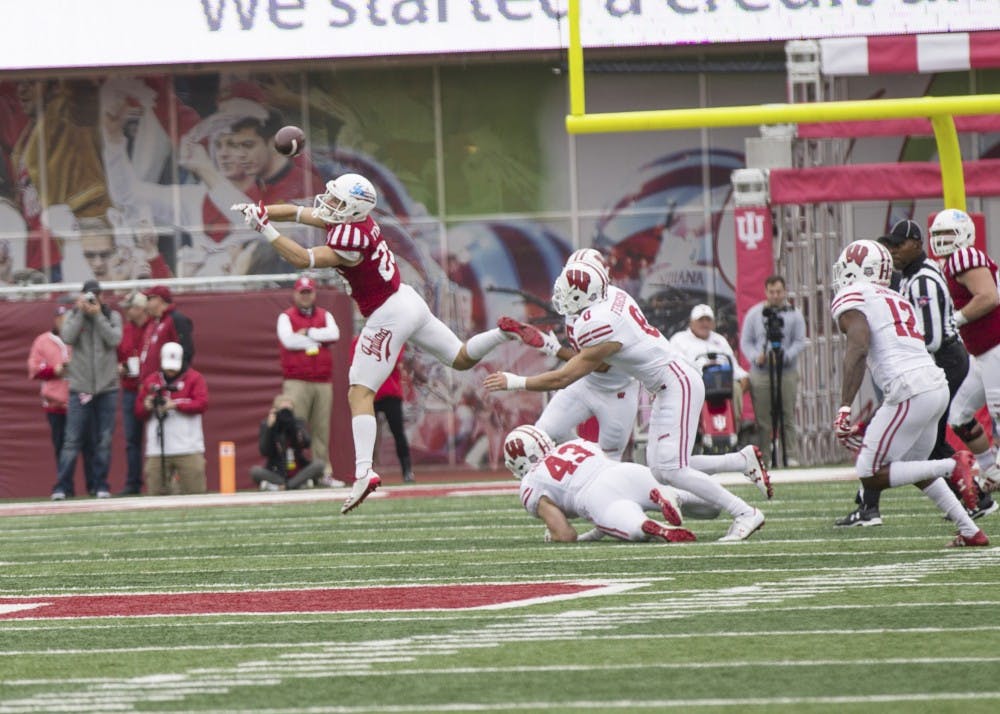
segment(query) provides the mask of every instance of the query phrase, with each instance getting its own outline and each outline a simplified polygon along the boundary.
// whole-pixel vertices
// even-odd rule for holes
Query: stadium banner
[[[103,0],[99,3],[58,0],[14,0],[5,4],[5,41],[0,47],[0,67],[9,70],[79,67],[161,65],[213,62],[422,55],[559,49],[568,46],[567,0],[192,0]],[[951,0],[947,2],[900,0],[596,0],[581,0],[581,34],[585,48],[740,42],[988,30],[1000,28],[1000,4],[993,0]],[[41,26],[45,41],[38,41]]]
[[[751,307],[760,301],[764,293],[764,285],[766,278],[774,272],[773,247],[773,227],[770,209],[766,206],[739,206],[734,209],[736,232],[736,261],[738,265],[736,279],[736,308],[739,325],[742,326],[744,317]]]

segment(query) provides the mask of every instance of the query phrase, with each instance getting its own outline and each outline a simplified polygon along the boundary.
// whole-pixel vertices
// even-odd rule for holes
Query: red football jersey
[[[972,293],[957,280],[957,276],[974,268],[988,268],[994,283],[1000,288],[1000,277],[997,265],[985,253],[974,247],[965,247],[951,254],[945,262],[943,270],[956,311],[965,307],[972,300]],[[981,355],[1000,344],[1000,306],[984,316],[959,328],[960,334],[970,354]]]
[[[326,245],[337,252],[355,252],[361,255],[361,261],[352,266],[340,266],[335,268],[349,284],[352,296],[363,316],[367,317],[379,307],[398,290],[400,283],[400,272],[393,253],[381,236],[381,229],[369,215],[363,221],[332,225],[327,234]]]

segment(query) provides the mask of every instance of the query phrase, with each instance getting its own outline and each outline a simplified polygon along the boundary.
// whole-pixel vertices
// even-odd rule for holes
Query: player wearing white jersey
[[[949,396],[945,375],[926,351],[923,335],[918,329],[912,305],[898,293],[888,288],[892,270],[892,259],[887,249],[875,241],[861,240],[848,244],[833,267],[835,295],[831,308],[833,318],[847,338],[843,372],[842,401],[834,427],[839,442],[857,452],[856,471],[864,489],[880,490],[914,483],[959,527],[952,546],[982,546],[990,544],[985,534],[977,528],[965,509],[976,506],[978,495],[974,484],[975,460],[969,451],[958,451],[953,458],[927,460],[936,440],[937,423],[947,407]],[[858,425],[851,425],[851,406],[863,380],[866,366],[885,398],[861,436]],[[940,478],[948,476],[963,498],[964,506]]]
[[[598,441],[604,454],[614,460],[621,460],[630,439],[638,407],[640,384],[619,368],[605,365],[559,391],[549,400],[535,425],[558,444],[574,438],[576,426],[591,418],[596,418],[599,428]],[[769,476],[758,447],[751,445],[731,454],[691,456],[691,467],[709,474],[727,471],[742,471],[745,477],[758,488],[767,499],[773,495]],[[561,346],[552,333],[541,336],[544,344],[540,347],[521,336],[524,342],[566,362],[579,351],[574,328],[578,314],[565,314],[566,331],[570,347]],[[603,256],[595,249],[580,249],[571,254],[566,264],[582,263],[603,274],[607,283],[608,296],[613,302],[622,290],[610,284]]]
[[[369,214],[376,206],[377,194],[371,182],[358,174],[345,174],[326,184],[324,193],[315,197],[315,208],[310,210],[291,204],[264,205],[234,204],[231,209],[243,213],[246,224],[264,235],[279,254],[297,268],[334,267],[350,285],[352,297],[366,321],[360,335],[349,374],[348,401],[350,405],[356,459],[354,484],[341,509],[342,514],[351,511],[381,484],[381,478],[371,469],[377,428],[374,407],[375,394],[392,370],[405,343],[410,341],[436,357],[440,362],[458,370],[469,370],[498,345],[515,338],[525,326],[517,322],[475,335],[464,343],[435,315],[417,292],[401,281],[395,256],[381,234],[381,229]],[[304,248],[271,225],[271,220],[300,223],[327,230],[326,245]]]
[[[528,513],[546,522],[546,539],[558,541],[595,540],[606,534],[621,540],[638,541],[654,539],[669,542],[695,541],[694,533],[682,528],[681,505],[677,492],[658,483],[647,468],[636,464],[616,462],[605,457],[597,444],[578,438],[557,446],[542,431],[525,424],[509,433],[504,442],[505,465],[521,482],[519,494],[522,504]],[[573,518],[584,518],[597,528],[580,537],[569,521]],[[645,513],[649,510],[660,510],[666,523],[651,520]]]
[[[607,275],[585,264],[573,262],[564,268],[554,286],[553,303],[559,313],[577,315],[573,335],[581,351],[557,369],[530,378],[499,371],[484,381],[488,391],[526,389],[532,391],[550,391],[564,388],[607,364],[636,379],[654,395],[649,431],[647,461],[657,481],[688,491],[730,513],[735,520],[722,540],[730,541],[746,539],[764,524],[763,514],[690,465],[699,412],[704,398],[704,386],[701,378],[649,323],[634,300],[624,291],[616,291],[609,297]]]

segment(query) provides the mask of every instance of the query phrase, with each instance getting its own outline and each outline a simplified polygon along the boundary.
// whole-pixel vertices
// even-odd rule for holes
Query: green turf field
[[[0,713],[51,711],[128,712],[515,712],[642,711],[763,712],[1000,712],[1000,547],[948,550],[952,530],[916,489],[898,489],[883,496],[884,527],[840,530],[830,524],[849,509],[853,483],[779,485],[764,530],[746,543],[717,544],[729,521],[686,522],[701,540],[695,544],[543,543],[541,523],[526,516],[514,495],[371,499],[350,516],[339,516],[337,501],[24,516],[0,517],[0,598],[9,605],[17,596],[56,601],[65,596],[224,593],[238,606],[257,590],[354,588],[338,601],[355,603],[386,586],[489,586],[489,592],[514,584],[601,583],[613,586],[596,594],[490,609],[299,612],[292,594],[285,612],[122,617],[0,618]],[[1000,545],[1000,517],[993,514],[979,523]],[[759,505],[757,491],[742,486],[734,490]],[[399,607],[407,607],[406,593],[393,592]]]

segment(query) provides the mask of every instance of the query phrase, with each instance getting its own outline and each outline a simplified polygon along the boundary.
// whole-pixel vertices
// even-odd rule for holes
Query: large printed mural
[[[380,192],[376,215],[408,281],[418,289],[439,316],[463,338],[492,326],[505,314],[560,332],[563,324],[548,304],[551,286],[569,251],[591,245],[608,254],[615,281],[638,297],[657,326],[668,335],[685,327],[689,307],[699,302],[715,303],[721,328],[734,338],[732,250],[725,245],[730,171],[741,166],[743,132],[716,134],[710,147],[684,134],[655,134],[622,142],[580,141],[573,148],[560,123],[565,110],[565,81],[541,65],[495,67],[173,75],[11,82],[0,84],[0,284],[187,278],[284,273],[293,270],[229,208],[233,203],[289,201],[309,206],[326,181],[344,172],[362,172]],[[512,342],[496,351],[474,371],[455,373],[416,350],[407,351],[408,428],[417,461],[497,467],[501,438],[512,426],[536,419],[544,397],[525,393],[492,397],[481,390],[482,377],[498,368],[534,373],[548,368],[548,358]],[[276,152],[271,137],[284,124],[302,125],[308,136],[307,152],[291,160]],[[662,100],[633,79],[627,87],[598,82],[595,102],[605,95],[659,105]],[[679,106],[703,101],[690,77],[675,82],[669,101]],[[306,247],[324,242],[321,230],[286,225],[285,231]],[[781,77],[767,76],[776,98],[782,90]],[[740,95],[735,81],[712,89]],[[570,178],[571,150],[583,160]],[[570,191],[575,182],[579,196],[576,207]],[[383,453],[391,460],[391,444],[382,444]]]

